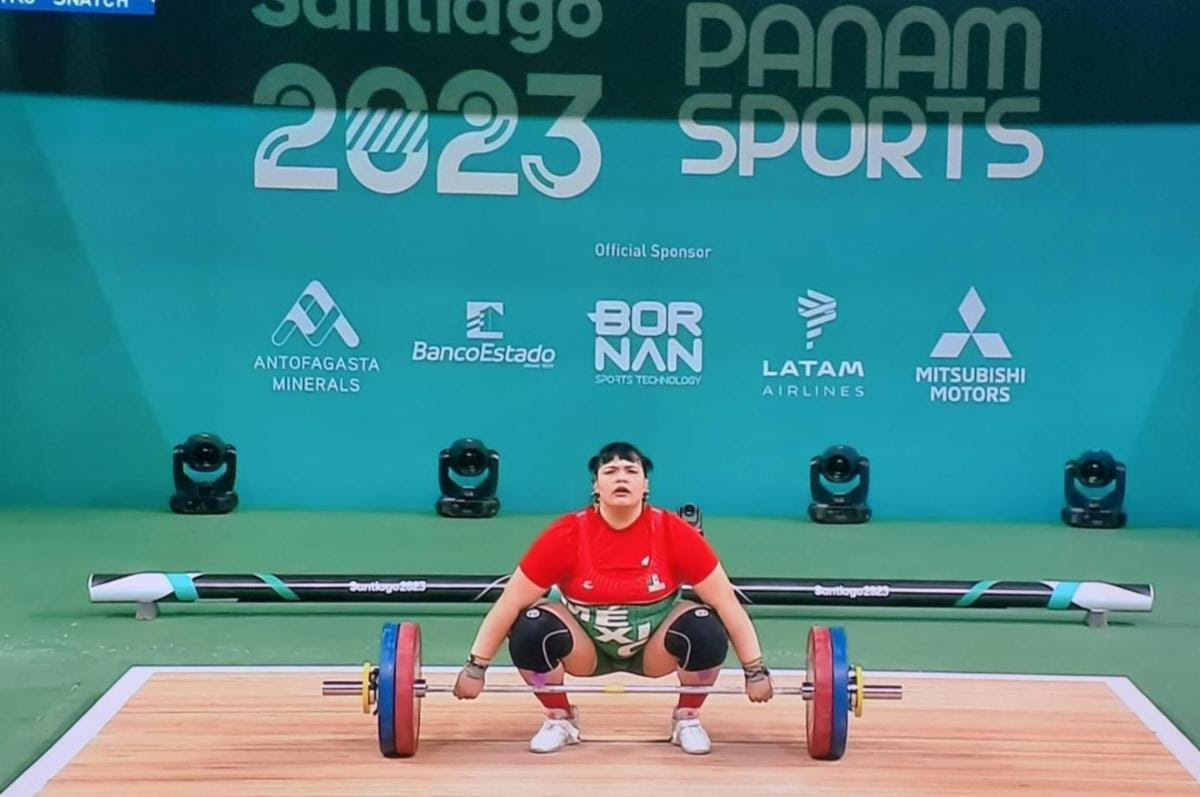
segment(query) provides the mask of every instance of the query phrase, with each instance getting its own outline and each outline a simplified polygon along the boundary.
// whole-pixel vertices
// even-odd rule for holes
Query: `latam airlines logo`
[[[1025,385],[1027,376],[1025,367],[970,365],[925,365],[916,367],[916,383],[930,385],[930,402],[949,403],[1009,403],[1012,399],[1012,385]],[[957,309],[966,331],[946,331],[941,334],[929,355],[934,360],[954,360],[977,354],[985,360],[1011,360],[1013,356],[1003,336],[997,331],[978,331],[987,309],[976,289],[971,286]]]
[[[834,297],[809,288],[806,293],[797,297],[797,313],[804,321],[804,345],[806,356],[783,359],[762,359],[762,374],[764,381],[761,390],[761,397],[805,399],[828,399],[861,398],[865,396],[865,369],[862,360],[848,360],[818,359],[807,355],[807,351],[812,351],[826,326],[837,319],[838,302]]]
[[[345,350],[358,350],[361,340],[357,331],[323,283],[312,279],[276,326],[270,340],[279,352],[255,357],[254,367],[255,371],[271,371],[271,391],[283,393],[330,393],[351,394],[361,392],[363,374],[381,371],[378,359],[370,356],[351,356]]]
[[[809,288],[806,296],[798,296],[798,312],[806,321],[806,350],[813,350],[816,339],[821,335],[823,325],[833,322],[837,317],[837,301],[832,297],[816,291]]]

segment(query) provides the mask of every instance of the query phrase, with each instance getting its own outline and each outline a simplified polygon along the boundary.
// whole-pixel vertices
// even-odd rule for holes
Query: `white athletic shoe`
[[[671,727],[671,743],[680,746],[685,753],[692,754],[708,754],[711,750],[711,740],[697,717],[676,712],[673,716]]]
[[[568,745],[577,744],[580,740],[580,735],[578,727],[578,708],[573,706],[568,714],[559,709],[551,710],[549,716],[535,735],[531,738],[529,746],[531,751],[537,753],[550,753],[559,751]]]

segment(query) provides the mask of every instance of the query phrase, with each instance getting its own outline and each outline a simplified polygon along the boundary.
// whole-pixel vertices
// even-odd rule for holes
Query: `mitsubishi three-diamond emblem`
[[[1012,356],[1002,336],[994,332],[976,332],[978,325],[987,310],[974,287],[971,287],[958,308],[959,314],[965,325],[968,332],[947,332],[942,334],[930,355],[934,358],[951,359],[959,357],[969,342],[973,340],[983,357],[989,359],[1011,359]]]

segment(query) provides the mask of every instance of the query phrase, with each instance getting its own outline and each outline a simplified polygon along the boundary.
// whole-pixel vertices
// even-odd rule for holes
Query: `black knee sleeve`
[[[665,648],[679,663],[684,671],[699,671],[719,667],[726,658],[729,642],[724,626],[714,611],[707,607],[696,607],[682,614],[674,620],[668,628],[664,642]]]
[[[509,651],[512,662],[518,668],[545,674],[555,669],[564,657],[573,650],[573,641],[570,631],[562,620],[552,612],[535,606],[522,612],[509,631]]]

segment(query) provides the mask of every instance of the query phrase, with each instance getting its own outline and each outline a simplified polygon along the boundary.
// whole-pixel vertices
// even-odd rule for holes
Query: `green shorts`
[[[644,675],[642,662],[645,644],[678,602],[681,595],[677,593],[655,603],[601,606],[574,603],[562,596],[561,600],[594,643],[597,654],[597,665],[593,675],[599,675],[620,671]]]

